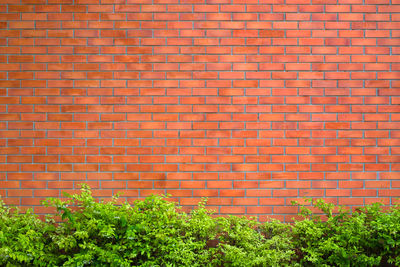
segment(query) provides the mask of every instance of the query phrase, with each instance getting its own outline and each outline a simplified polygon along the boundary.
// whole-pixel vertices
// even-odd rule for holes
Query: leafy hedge
[[[166,201],[164,197],[153,196],[133,204],[116,205],[116,200],[106,203],[98,203],[91,195],[91,190],[84,185],[80,194],[68,195],[68,200],[48,199],[44,205],[56,207],[60,218],[50,214],[44,222],[29,212],[22,214],[0,204],[0,266],[7,266],[400,266],[400,206],[384,211],[379,203],[359,209],[351,214],[343,209],[339,208],[337,215],[333,216],[334,205],[319,201],[313,205],[325,213],[326,219],[322,220],[304,206],[300,206],[303,219],[291,224],[285,224],[278,221],[270,221],[262,224],[243,217],[212,217],[211,212],[204,208],[204,201],[189,214],[182,212],[176,204]]]

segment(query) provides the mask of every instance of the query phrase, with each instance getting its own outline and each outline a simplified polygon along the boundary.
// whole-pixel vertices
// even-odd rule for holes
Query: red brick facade
[[[325,198],[340,204],[359,205],[381,200],[389,205],[400,192],[400,0],[103,0],[0,0],[0,193],[7,203],[29,207],[39,205],[41,199],[76,189],[81,182],[89,183],[97,196],[107,197],[120,190],[129,200],[154,193],[169,193],[183,205],[192,205],[205,196],[209,197],[209,204],[221,213],[258,215],[272,215],[281,219],[295,211],[289,201],[306,196]],[[43,208],[36,206],[36,212],[42,212]]]

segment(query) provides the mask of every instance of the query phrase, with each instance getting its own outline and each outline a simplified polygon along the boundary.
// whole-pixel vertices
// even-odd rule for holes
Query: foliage
[[[51,238],[49,237],[55,232],[55,228],[53,225],[44,223],[35,216],[34,216],[29,209],[25,214],[20,213],[18,209],[11,210],[10,208],[5,207],[4,203],[0,200],[0,266],[29,266],[29,265],[44,266],[54,265],[58,262],[57,257],[52,250]]]
[[[318,199],[314,206],[322,211],[328,219],[321,221],[321,217],[313,215],[310,210],[302,206],[300,215],[305,219],[296,222],[292,228],[293,240],[297,251],[297,256],[296,260],[304,266],[400,266],[400,206],[393,206],[389,211],[385,212],[382,209],[382,204],[376,203],[372,205],[360,208],[351,213],[342,207],[338,207],[338,212],[333,216],[335,206]]]
[[[89,186],[83,185],[80,194],[67,195],[66,200],[56,199],[47,199],[44,204],[56,208],[57,214],[49,215],[44,222],[30,212],[23,213],[6,207],[0,202],[0,266],[7,266],[400,266],[400,206],[394,206],[388,211],[378,204],[363,207],[351,213],[343,208],[317,200],[313,205],[322,211],[326,219],[316,216],[306,207],[300,205],[302,219],[291,225],[274,220],[264,223],[242,217],[214,217],[212,212],[205,208],[206,200],[200,202],[197,208],[188,213],[181,211],[180,207],[160,196],[154,196],[129,204],[117,204],[117,197],[108,202],[100,202],[93,198]]]

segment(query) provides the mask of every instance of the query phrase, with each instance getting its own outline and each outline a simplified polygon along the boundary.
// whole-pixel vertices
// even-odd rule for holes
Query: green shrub
[[[192,265],[196,266],[208,263],[209,254],[203,252],[204,242],[198,241],[188,231],[188,215],[179,211],[174,203],[170,203],[160,197],[154,196],[147,198],[143,201],[138,201],[132,206],[127,203],[120,205],[116,205],[114,200],[107,203],[98,202],[92,197],[89,189],[85,185],[80,195],[72,195],[68,201],[57,199],[48,200],[47,205],[56,207],[65,221],[59,225],[51,237],[59,250],[63,252],[58,255],[64,265],[71,266],[83,266],[87,265],[94,266],[169,266],[174,265],[187,266]],[[79,206],[79,211],[73,212],[71,207]]]
[[[320,217],[312,214],[310,210],[302,206],[301,214],[305,219],[296,222],[292,228],[293,240],[297,251],[297,261],[306,266],[392,266],[400,266],[400,210],[398,206],[395,206],[387,212],[384,212],[378,203],[358,209],[351,213],[343,208],[339,208],[338,214],[333,216],[334,205],[326,203],[321,200],[317,200],[314,206],[321,210],[328,219],[323,222]]]
[[[164,197],[156,196],[149,197],[142,201],[137,201],[132,205],[125,203],[121,205],[116,205],[115,200],[107,203],[96,202],[87,186],[83,186],[81,194],[67,195],[69,198],[66,202],[59,199],[51,199],[46,202],[46,206],[54,206],[65,221],[59,224],[50,235],[57,251],[62,252],[57,254],[60,264],[78,266],[90,265],[95,266],[200,266],[281,266],[289,263],[291,256],[294,252],[290,248],[290,237],[272,236],[266,237],[261,230],[267,231],[282,226],[276,222],[260,228],[260,223],[243,218],[235,217],[223,218],[225,217],[213,218],[212,213],[204,207],[205,201],[201,202],[198,207],[188,214],[182,212],[176,204],[166,201]]]
[[[31,265],[42,266],[56,265],[58,262],[58,257],[54,254],[52,241],[50,236],[55,232],[56,228],[52,224],[47,224],[40,220],[29,211],[24,214],[21,214],[18,209],[11,210],[10,208],[5,207],[3,202],[0,200],[0,266],[27,266]]]
[[[47,199],[44,205],[56,208],[57,213],[47,217],[45,222],[40,220],[29,211],[24,214],[11,210],[0,203],[0,266],[7,266],[400,266],[400,210],[397,205],[385,212],[379,204],[363,207],[351,213],[339,207],[337,214],[333,215],[334,205],[318,200],[314,205],[324,213],[326,220],[321,219],[304,206],[300,206],[303,219],[291,224],[285,224],[275,220],[264,223],[242,217],[213,217],[211,212],[205,208],[205,201],[200,202],[198,207],[189,213],[183,212],[175,203],[166,201],[165,197],[152,196],[131,205],[127,203],[117,204],[117,196],[110,202],[98,202],[92,197],[90,189],[84,185],[80,194],[68,195],[66,200],[56,199]]]
[[[288,266],[294,254],[294,250],[290,235],[289,227],[277,221],[273,221],[261,225],[255,221],[244,218],[230,216],[227,220],[222,220],[221,236],[220,236],[222,252],[224,253],[223,262],[225,266]]]

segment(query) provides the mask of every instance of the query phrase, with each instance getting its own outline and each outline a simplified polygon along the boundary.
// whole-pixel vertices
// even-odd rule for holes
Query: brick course
[[[76,190],[82,182],[90,183],[96,196],[107,198],[120,190],[129,200],[155,193],[168,193],[183,205],[189,207],[205,196],[209,197],[209,205],[220,213],[258,215],[262,221],[269,216],[288,220],[296,210],[290,204],[291,200],[307,197],[324,198],[337,204],[360,205],[378,201],[391,204],[400,193],[400,0],[115,0],[0,0],[0,194],[7,203],[28,207],[34,206],[37,212],[46,211],[39,206],[42,198],[60,196],[60,192]]]

